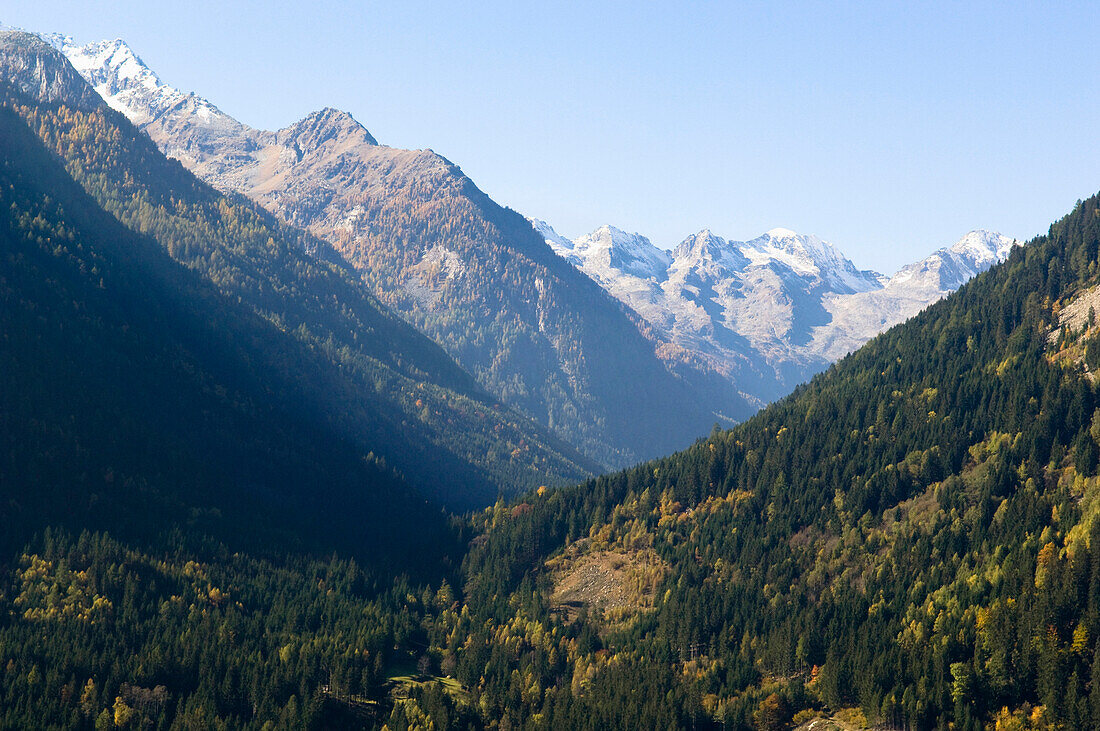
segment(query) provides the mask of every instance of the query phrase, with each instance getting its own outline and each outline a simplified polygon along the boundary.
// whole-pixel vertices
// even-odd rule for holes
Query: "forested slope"
[[[660,568],[653,609],[642,609],[627,621],[603,622],[600,637],[585,650],[557,645],[557,666],[527,633],[532,650],[493,669],[482,684],[505,683],[512,668],[542,687],[582,725],[618,724],[636,712],[636,696],[673,698],[681,719],[759,727],[790,720],[797,710],[857,706],[868,721],[922,728],[950,722],[965,729],[994,723],[1082,728],[1100,725],[1100,686],[1092,675],[1100,650],[1100,479],[1097,475],[1100,401],[1086,369],[1099,352],[1094,313],[1061,327],[1059,316],[1081,290],[1097,285],[1100,199],[1091,198],[1002,264],[908,322],[887,332],[792,395],[730,432],[716,432],[684,453],[486,513],[483,536],[467,556],[468,599],[475,618],[508,616],[519,605],[521,614],[552,626],[551,573],[542,563],[569,543],[582,554],[608,550],[630,556],[651,547]],[[549,701],[525,697],[517,717],[546,711]],[[577,664],[597,669],[567,689],[553,679],[576,674]],[[503,695],[501,711],[517,699]]]
[[[323,244],[284,227],[252,204],[205,188],[94,99],[42,103],[24,94],[69,87],[48,73],[5,93],[0,114],[0,632],[0,728],[305,728],[783,728],[838,712],[849,725],[921,728],[1100,728],[1100,397],[1093,382],[1100,367],[1100,197],[1090,198],[1010,258],[733,430],[715,432],[681,453],[564,489],[537,489],[462,520],[446,516],[364,448],[374,439],[424,457],[442,492],[507,469],[469,463],[424,436],[406,407],[383,408],[373,399],[422,383],[421,403],[476,403],[495,410],[440,353],[408,328],[369,300],[343,299],[348,272],[333,258],[298,255]],[[498,432],[489,417],[476,416],[473,439]]]
[[[320,545],[412,557],[414,549],[398,526],[426,523],[428,537],[446,528],[440,514],[393,472],[332,430],[286,366],[322,371],[320,358],[168,257],[154,240],[132,233],[95,205],[9,108],[0,110],[0,192],[3,244],[0,360],[4,377],[0,413],[4,526],[1,548],[13,551],[48,524],[77,529],[109,529],[137,540],[150,540],[179,524],[206,531],[256,549],[277,544],[277,552]]]
[[[324,357],[170,257],[156,239],[132,232],[99,207],[9,105],[0,109],[0,526],[0,728],[239,728],[374,725],[384,669],[422,641],[421,619],[437,602],[421,581],[440,587],[461,551],[460,529],[395,473],[332,427],[296,374],[307,371],[335,388]]]

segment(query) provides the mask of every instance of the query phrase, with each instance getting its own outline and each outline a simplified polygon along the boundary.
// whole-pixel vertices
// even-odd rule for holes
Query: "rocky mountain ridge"
[[[379,303],[363,285],[359,274],[327,243],[282,222],[261,206],[240,196],[222,195],[166,156],[120,112],[110,109],[60,52],[30,33],[0,31],[1,100],[7,113],[22,116],[43,145],[66,166],[70,185],[80,185],[116,226],[142,237],[143,246],[171,259],[216,290],[237,314],[261,325],[247,332],[239,346],[252,348],[247,360],[263,372],[269,392],[296,394],[293,401],[366,455],[372,453],[402,474],[415,487],[445,503],[462,508],[486,503],[526,482],[526,487],[571,482],[600,468],[571,447],[489,395],[435,343]],[[228,327],[212,313],[206,320]],[[79,249],[81,237],[69,238]]]
[[[670,341],[709,360],[748,393],[765,402],[777,398],[886,329],[905,320],[957,288],[978,273],[1007,258],[1016,240],[989,231],[972,231],[957,242],[903,268],[891,277],[859,268],[831,243],[780,227],[747,242],[727,240],[706,229],[687,237],[671,252],[655,246],[647,237],[605,225],[570,242],[542,220],[530,220],[552,249],[641,316]]]
[[[484,347],[471,349],[468,335],[494,295],[479,291],[487,268],[498,281],[504,261],[475,261],[485,243],[485,211],[496,207],[454,164],[429,150],[410,151],[384,147],[348,113],[326,108],[276,132],[253,129],[227,116],[206,100],[164,84],[121,39],[80,46],[54,36],[56,44],[110,105],[136,122],[166,152],[218,188],[249,195],[290,222],[328,240],[361,271],[378,296],[447,349],[489,389],[583,447],[588,455],[611,464],[625,463],[646,452],[621,444],[608,453],[591,422],[607,421],[608,399],[592,395],[591,380],[582,376],[568,337],[548,331],[546,313],[528,304],[545,297],[547,277],[534,275],[523,293],[514,290],[512,323],[496,322],[502,340],[518,319],[535,338],[520,348],[542,352],[519,360]],[[699,402],[698,392],[705,391],[712,410],[691,406],[693,423],[742,418],[756,407],[780,397],[887,328],[903,321],[1007,255],[1012,239],[978,231],[889,277],[859,268],[831,243],[779,227],[748,241],[729,241],[705,229],[685,239],[670,253],[643,237],[607,225],[572,241],[558,235],[548,223],[528,219],[548,247],[624,305],[665,369],[679,381],[682,403]],[[412,229],[396,220],[444,210],[475,225],[473,240]],[[544,267],[553,265],[524,232],[512,241],[526,240],[518,254]],[[468,309],[460,326],[448,312],[461,300]],[[619,318],[601,303],[597,317]],[[500,226],[490,225],[489,241],[500,234]]]

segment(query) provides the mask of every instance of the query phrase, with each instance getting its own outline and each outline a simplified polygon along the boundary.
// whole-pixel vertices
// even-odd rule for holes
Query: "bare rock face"
[[[103,106],[103,100],[91,90],[81,77],[64,61],[60,52],[36,35],[20,31],[4,30],[0,32],[0,65],[3,69],[3,77],[17,86],[18,90],[39,102],[56,103],[64,100],[72,106],[86,110],[92,110]]]

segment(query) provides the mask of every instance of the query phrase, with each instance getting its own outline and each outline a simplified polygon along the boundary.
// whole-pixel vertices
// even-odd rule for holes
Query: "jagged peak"
[[[610,224],[603,224],[595,229],[590,233],[580,237],[573,242],[576,243],[582,241],[603,241],[608,244],[616,242],[623,242],[628,240],[639,239],[649,242],[648,238],[637,232],[632,233]]]
[[[348,112],[331,107],[326,107],[311,113],[277,133],[279,140],[287,144],[295,144],[302,154],[317,150],[332,142],[353,139],[356,143],[372,145],[378,144],[369,131]]]
[[[154,73],[140,58],[130,45],[124,40],[119,38],[94,41],[81,45],[74,43],[71,37],[66,36],[55,46],[67,54],[78,54],[82,56],[100,56],[105,59],[113,57],[135,60],[150,73]]]
[[[950,246],[941,248],[922,259],[900,268],[890,280],[891,286],[919,286],[932,287],[945,291],[951,291],[973,276],[1008,258],[1014,248],[1023,244],[1016,239],[989,230],[977,229],[966,234]]]
[[[332,124],[345,124],[363,127],[349,112],[333,107],[326,106],[307,115],[300,122],[317,120],[316,121]]]
[[[693,242],[694,245],[701,245],[705,243],[723,245],[727,243],[725,239],[717,235],[709,227],[702,229],[694,234],[688,236],[684,241],[687,242]]]
[[[151,70],[125,41],[121,39],[96,41],[80,46],[70,43],[68,38],[61,48],[76,69],[95,86],[108,82],[112,93],[126,87],[141,86],[151,91],[161,89],[177,91],[163,83],[156,73]]]
[[[812,234],[801,234],[786,228],[779,227],[771,229],[758,237],[744,243],[749,246],[768,247],[773,247],[790,252],[803,252],[817,259],[824,256],[829,260],[841,255],[834,245]]]
[[[977,229],[969,232],[952,245],[949,250],[956,253],[984,258],[986,256],[992,256],[998,259],[1003,259],[1018,242],[1014,239],[999,233],[981,229]]]
[[[725,239],[715,234],[708,228],[704,228],[697,232],[686,237],[674,250],[674,255],[678,255],[677,252],[687,253],[694,249],[700,249],[704,247],[723,246],[726,244]]]
[[[710,228],[705,228],[686,237],[673,251],[673,255],[677,257],[690,254],[694,252],[699,253],[707,252],[716,253],[729,249],[730,242],[720,236],[714,234]]]
[[[206,99],[167,84],[142,60],[124,39],[102,40],[79,45],[66,36],[59,46],[75,69],[86,79],[109,106],[121,112],[135,124],[142,125],[156,119],[167,110],[186,105],[193,113],[195,122],[209,128],[240,127],[240,123],[231,118]]]
[[[672,252],[673,261],[672,268],[679,270],[686,270],[718,266],[727,272],[742,271],[750,262],[735,244],[715,234],[709,228],[705,228],[685,238]]]
[[[572,255],[587,262],[586,267],[609,271],[618,270],[641,279],[654,278],[659,280],[667,277],[667,270],[672,261],[671,253],[657,247],[646,237],[638,233],[629,233],[612,225],[603,225],[592,232],[572,241]]]
[[[636,232],[632,233],[609,224],[604,224],[588,234],[577,239],[573,242],[575,248],[599,248],[640,249],[667,254],[664,250],[658,248],[645,236]]]

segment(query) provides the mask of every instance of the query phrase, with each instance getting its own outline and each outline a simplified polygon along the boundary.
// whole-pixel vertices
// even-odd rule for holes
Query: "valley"
[[[740,242],[704,229],[668,249],[609,225],[574,240],[489,198],[456,164],[432,151],[385,147],[349,113],[326,107],[274,132],[244,125],[201,97],[165,84],[122,40],[78,44],[68,37],[0,29],[0,703],[0,729],[746,729],[1055,729],[1100,727],[1100,327],[1100,194],[1083,199],[1028,242],[978,229],[887,276],[860,267],[826,240],[779,227]]]

